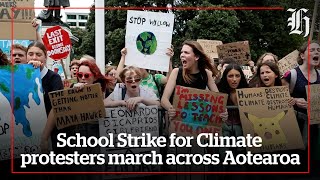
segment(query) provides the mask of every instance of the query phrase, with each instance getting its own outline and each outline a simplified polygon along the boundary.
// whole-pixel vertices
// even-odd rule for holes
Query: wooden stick
[[[62,66],[64,74],[65,74],[65,79],[67,80],[68,79],[67,75],[63,61],[63,59],[61,59],[60,62]]]

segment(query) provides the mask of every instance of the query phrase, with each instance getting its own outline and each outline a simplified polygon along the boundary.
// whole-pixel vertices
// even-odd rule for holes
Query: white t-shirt
[[[159,100],[159,99],[153,91],[153,90],[150,89],[142,86],[141,85],[139,86],[140,92],[139,97],[141,97],[152,100]],[[109,95],[112,100],[122,100],[122,89],[124,88],[124,84],[120,83],[117,83],[113,92]],[[131,98],[126,92],[124,99],[125,100]]]

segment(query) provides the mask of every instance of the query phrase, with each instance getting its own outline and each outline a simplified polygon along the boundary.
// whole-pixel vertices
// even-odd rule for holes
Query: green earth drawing
[[[151,55],[156,51],[157,47],[157,40],[155,36],[152,32],[143,32],[139,34],[136,41],[136,45],[138,50],[139,51],[144,54],[147,55]]]

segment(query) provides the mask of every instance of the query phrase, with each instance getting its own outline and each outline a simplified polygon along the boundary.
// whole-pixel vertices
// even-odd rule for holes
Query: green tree
[[[249,41],[252,60],[256,61],[259,56],[265,52],[273,52],[281,58],[301,45],[306,39],[299,35],[289,35],[290,29],[287,25],[287,19],[292,15],[286,11],[289,8],[299,8],[304,7],[310,9],[309,16],[311,21],[314,0],[263,0],[200,0],[196,1],[192,0],[182,0],[178,1],[170,0],[163,1],[157,0],[152,1],[138,0],[129,1],[105,0],[105,5],[109,7],[166,7],[168,3],[175,7],[233,7],[237,6],[254,7],[262,6],[269,7],[283,7],[284,10],[194,10],[168,10],[175,14],[175,21],[172,42],[175,52],[174,61],[175,65],[180,63],[179,56],[182,42],[188,39],[205,39],[220,40],[226,43],[247,40]],[[105,10],[105,32],[106,44],[105,48],[106,52],[105,62],[111,61],[113,64],[117,64],[120,58],[120,50],[125,46],[126,10]],[[94,10],[92,10],[86,27],[87,31],[83,36],[81,44],[78,48],[78,53],[93,55],[95,54],[94,43],[95,27]],[[163,12],[169,12],[166,10],[160,10]]]

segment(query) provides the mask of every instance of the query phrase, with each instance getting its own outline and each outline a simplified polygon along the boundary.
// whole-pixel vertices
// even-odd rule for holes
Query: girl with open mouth
[[[124,68],[122,72],[118,75],[124,83],[117,83],[114,90],[104,101],[104,105],[107,107],[113,107],[124,106],[128,108],[129,110],[133,110],[140,105],[148,105],[146,106],[155,105],[160,106],[159,97],[158,99],[156,95],[151,89],[140,86],[141,80],[141,72],[138,68],[131,66],[127,66],[129,67]]]
[[[162,107],[168,110],[169,119],[173,119],[176,115],[176,110],[172,107],[173,97],[176,85],[200,89],[204,89],[208,88],[210,91],[219,92],[214,80],[213,76],[216,76],[218,74],[218,70],[211,64],[211,60],[205,53],[203,49],[199,43],[195,41],[185,41],[182,47],[180,57],[182,67],[173,69],[171,73],[164,91],[163,95],[161,99],[161,103]],[[225,113],[221,113],[220,116],[221,118],[226,119],[227,117],[227,110]]]
[[[291,96],[294,97],[296,103],[294,109],[304,115],[303,121],[298,121],[300,130],[303,136],[303,138],[306,142],[308,139],[308,105],[306,87],[308,83],[313,84],[320,84],[320,71],[315,68],[319,66],[320,48],[319,42],[314,40],[309,43],[305,42],[299,49],[299,55],[297,59],[299,66],[284,74],[282,81],[284,85],[289,86],[291,91]],[[318,153],[320,152],[316,150],[320,148],[318,144],[320,138],[319,135],[319,129],[317,125],[310,125],[309,132],[310,138],[309,140],[311,156],[311,174],[317,173],[315,164],[319,164],[319,160],[315,160]],[[307,157],[307,151],[304,151],[304,157]]]

